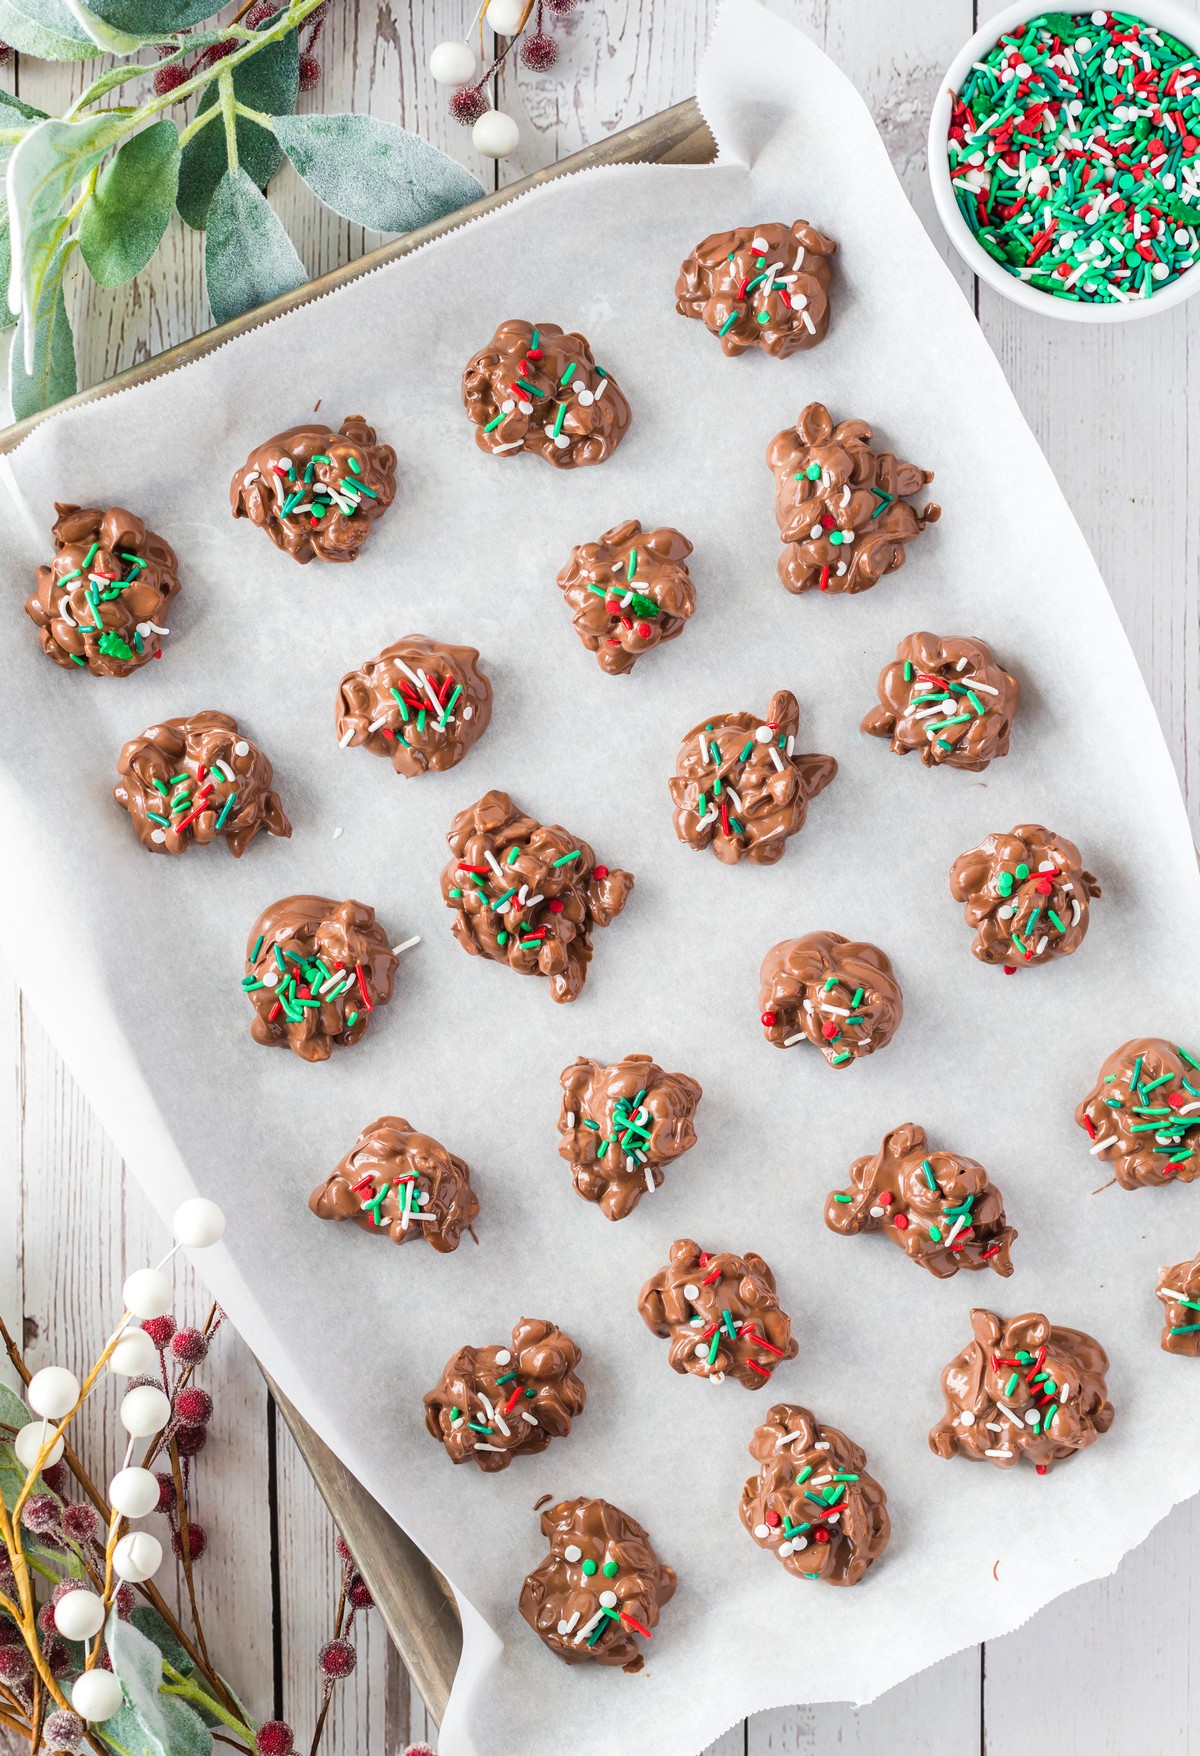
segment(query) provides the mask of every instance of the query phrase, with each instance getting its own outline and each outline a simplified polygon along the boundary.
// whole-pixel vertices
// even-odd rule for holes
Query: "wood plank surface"
[[[1036,320],[971,282],[938,233],[925,183],[924,124],[940,72],[975,24],[973,0],[774,0],[775,8],[808,29],[854,78],[873,110],[901,179],[964,287],[1101,565],[1154,698],[1195,826],[1200,825],[1194,726],[1200,682],[1200,570],[1195,459],[1200,453],[1196,318],[1183,309],[1140,323],[1098,330]],[[1017,1633],[946,1660],[861,1711],[834,1704],[757,1715],[716,1742],[707,1756],[819,1756],[842,1749],[860,1756],[1130,1756],[1145,1749],[1200,1756],[1191,1690],[1194,1647],[1190,1556],[1200,1536],[1200,1502],[1180,1507],[1112,1577],[1059,1599]],[[562,54],[554,71],[537,76],[509,59],[496,83],[497,102],[522,124],[519,152],[497,168],[480,161],[425,69],[432,44],[463,32],[472,9],[456,0],[335,0],[322,45],[323,80],[301,108],[366,111],[401,121],[499,187],[689,95],[717,0],[583,0],[557,33]],[[32,1363],[93,1352],[127,1269],[162,1254],[160,1230],[10,980],[0,1003],[0,1309],[25,1315]],[[331,1626],[338,1572],[327,1515],[253,1364],[235,1336],[224,1333],[203,1381],[216,1395],[212,1448],[199,1467],[201,1508],[212,1546],[197,1572],[214,1639],[234,1682],[264,1714],[280,1702],[302,1732],[317,1707],[316,1650]],[[165,248],[132,287],[111,293],[80,282],[71,293],[85,332],[79,355],[84,383],[104,377],[208,327],[197,238],[176,220]],[[323,1746],[328,1756],[392,1756],[408,1739],[435,1736],[378,1623],[360,1631],[360,1671],[338,1699]],[[380,241],[321,210],[285,167],[270,193],[312,274],[354,258]],[[26,63],[0,70],[5,86],[52,110],[81,85],[79,70]],[[118,1464],[114,1397],[96,1411],[93,1437]],[[1018,580],[1035,614],[1052,615],[1053,580]],[[200,1314],[204,1297],[185,1268],[176,1276],[181,1309]],[[997,459],[996,486],[1019,516],[1020,488]]]

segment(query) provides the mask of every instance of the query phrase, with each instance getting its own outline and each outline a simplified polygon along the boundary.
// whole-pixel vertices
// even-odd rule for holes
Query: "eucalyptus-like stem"
[[[199,1688],[192,1679],[183,1675],[164,1658],[163,1670],[173,1681],[161,1685],[162,1692],[179,1696],[205,1708],[236,1734],[245,1740],[246,1745],[252,1749],[255,1741],[255,1735],[252,1729]]]
[[[218,94],[224,125],[227,158],[230,171],[235,172],[239,169],[239,161],[236,128],[236,103],[231,72],[222,70],[218,77]]]

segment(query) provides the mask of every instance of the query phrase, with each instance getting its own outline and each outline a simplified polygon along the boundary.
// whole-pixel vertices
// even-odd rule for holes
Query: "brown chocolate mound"
[[[645,1283],[637,1302],[644,1321],[655,1334],[670,1341],[669,1364],[673,1370],[721,1383],[728,1376],[752,1391],[764,1388],[777,1364],[799,1352],[788,1315],[779,1306],[774,1276],[766,1262],[754,1252],[741,1257],[728,1252],[706,1253],[692,1239],[681,1239],[672,1244],[669,1264]]]
[[[898,644],[896,661],[885,665],[878,680],[879,706],[869,711],[862,721],[862,731],[890,739],[892,752],[902,755],[918,751],[924,765],[982,771],[994,757],[1006,756],[1020,695],[1018,680],[1002,668],[984,641],[972,637],[940,636],[924,631],[909,635]]]
[[[632,1212],[644,1194],[661,1186],[665,1168],[695,1143],[694,1116],[703,1088],[687,1074],[664,1072],[648,1054],[632,1054],[609,1066],[583,1056],[561,1073],[563,1098],[559,1124],[561,1156],[569,1162],[576,1191],[586,1200],[598,1203],[608,1220],[621,1220]]]
[[[938,1278],[948,1278],[962,1268],[974,1270],[989,1267],[1003,1276],[1012,1275],[1011,1248],[1018,1232],[1006,1223],[1003,1198],[980,1163],[964,1156],[930,1148],[924,1129],[910,1122],[887,1132],[878,1153],[859,1158],[851,1165],[849,1189],[830,1193],[825,1206],[825,1224],[831,1230],[847,1236],[882,1231],[912,1259]]]
[[[476,444],[488,454],[509,456],[529,451],[561,469],[603,462],[621,441],[630,426],[630,408],[615,379],[595,363],[588,341],[581,334],[565,332],[556,324],[509,320],[499,325],[490,343],[472,357],[462,375],[462,398],[468,417],[476,427]]]
[[[950,889],[955,900],[963,903],[966,921],[975,931],[972,954],[985,963],[1002,966],[1009,975],[1022,966],[1046,963],[1076,951],[1087,932],[1090,900],[1101,895],[1100,883],[1084,868],[1076,845],[1039,824],[1020,824],[1008,833],[989,834],[979,846],[960,855],[950,870]]]
[[[787,1571],[795,1576],[841,1586],[855,1586],[887,1548],[891,1529],[885,1490],[866,1470],[866,1453],[839,1430],[821,1425],[807,1408],[782,1402],[773,1406],[754,1434],[748,1449],[759,1464],[758,1474],[746,1479],[740,1503],[741,1520],[758,1545],[773,1552]]]
[[[117,765],[121,780],[114,789],[114,799],[128,814],[143,845],[151,852],[172,855],[221,839],[238,858],[261,828],[278,837],[289,837],[292,830],[277,793],[271,790],[272,765],[260,749],[240,734],[237,721],[228,714],[208,711],[160,722],[123,746]]]
[[[677,1579],[673,1570],[659,1561],[646,1531],[635,1519],[603,1499],[580,1498],[545,1508],[540,1519],[542,1532],[550,1541],[550,1553],[524,1580],[519,1599],[519,1611],[549,1649],[569,1665],[590,1661],[635,1673],[644,1667],[643,1647],[657,1625],[660,1611],[676,1592]]]
[[[1161,1187],[1170,1182],[1190,1183],[1200,1177],[1200,1135],[1200,1061],[1168,1039],[1138,1038],[1126,1042],[1105,1059],[1092,1089],[1075,1109],[1075,1121],[1090,1135],[1092,1155],[1105,1161],[1122,1188]]]
[[[456,766],[488,728],[492,711],[492,685],[479,666],[479,653],[473,648],[443,644],[420,635],[408,635],[341,679],[336,717],[337,736],[342,747],[362,747],[390,759],[396,772],[409,777],[430,771],[441,772]]]
[[[679,636],[695,607],[695,591],[686,560],[693,546],[678,530],[666,527],[644,531],[639,521],[633,518],[606,531],[598,540],[576,546],[556,579],[581,642],[596,655],[600,667],[610,675],[628,674],[644,653]]]
[[[790,226],[770,222],[710,235],[698,244],[681,266],[675,289],[677,313],[700,320],[720,341],[724,354],[734,357],[757,347],[777,359],[816,346],[827,334],[830,312],[831,261],[837,244],[807,222],[798,220]]]
[[[592,848],[557,825],[543,825],[521,812],[506,793],[491,791],[456,816],[446,837],[453,855],[440,877],[443,900],[454,913],[452,930],[465,951],[506,965],[518,973],[548,978],[554,1001],[571,1002],[581,992],[592,956],[592,929],[609,925],[625,906],[635,881],[630,873],[596,864]]]
[[[767,461],[776,478],[775,509],[784,550],[777,567],[781,581],[792,594],[811,590],[852,594],[867,590],[904,564],[907,545],[940,517],[940,507],[930,503],[919,511],[906,502],[934,478],[932,473],[897,459],[891,452],[871,450],[872,427],[862,419],[835,423],[823,403],[811,403],[801,413],[795,426],[778,432],[768,447]]]
[[[349,563],[359,556],[373,525],[387,510],[395,496],[396,455],[391,446],[377,443],[375,431],[360,414],[346,417],[337,432],[322,423],[309,423],[281,432],[256,447],[232,479],[230,491],[233,518],[245,517],[266,532],[273,544],[304,565],[314,559]]]
[[[983,1308],[970,1312],[974,1338],[943,1371],[941,1382],[947,1410],[928,1435],[931,1449],[945,1459],[959,1454],[972,1461],[987,1461],[1004,1470],[1026,1460],[1041,1474],[1090,1445],[1110,1427],[1115,1410],[1107,1398],[1105,1351],[1093,1337],[1078,1330],[1053,1326],[1042,1314],[1028,1313],[1006,1320]]]
[[[397,1246],[421,1239],[441,1254],[458,1248],[463,1230],[469,1228],[479,1212],[479,1202],[470,1184],[470,1166],[431,1137],[415,1130],[404,1118],[384,1115],[367,1126],[328,1178],[312,1192],[308,1206],[317,1217],[327,1220],[351,1220],[363,1230],[389,1237]]]
[[[52,562],[37,567],[35,593],[26,600],[25,609],[38,628],[42,651],[62,668],[86,670],[97,676],[124,677],[161,654],[161,641],[171,632],[165,625],[166,605],[180,588],[176,556],[170,545],[135,515],[117,506],[102,510],[56,502],[58,516],[52,528],[56,553]]]
[[[891,1042],[903,1015],[903,999],[888,956],[870,942],[852,942],[837,933],[818,931],[776,944],[767,954],[761,966],[759,1002],[764,1035],[773,1045],[787,1049],[806,1040],[819,1049],[832,1067],[845,1067]]]
[[[437,1386],[424,1395],[426,1427],[456,1464],[472,1460],[485,1472],[501,1471],[519,1454],[532,1455],[545,1451],[552,1438],[567,1436],[586,1401],[586,1387],[575,1371],[583,1355],[575,1342],[552,1322],[522,1317],[513,1329],[510,1346],[461,1347],[447,1363]]]
[[[338,902],[321,896],[299,895],[280,899],[262,912],[248,936],[243,988],[255,1009],[251,1031],[255,1041],[267,1046],[285,1045],[306,1061],[328,1060],[333,1044],[348,1046],[362,1040],[374,1009],[390,1002],[398,960],[371,906],[352,900]]]
[[[783,855],[787,839],[803,828],[810,800],[830,783],[838,771],[833,756],[796,753],[794,746],[799,727],[799,704],[790,690],[773,694],[764,719],[751,712],[734,712],[715,716],[693,727],[682,742],[670,784],[677,838],[698,852],[709,848],[724,863],[774,864]]]
[[[1165,1307],[1160,1346],[1163,1351],[1189,1357],[1200,1357],[1200,1255],[1161,1270],[1155,1294]]]

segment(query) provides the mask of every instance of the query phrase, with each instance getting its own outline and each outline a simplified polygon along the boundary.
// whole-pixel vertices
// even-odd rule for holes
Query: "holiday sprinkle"
[[[1200,259],[1200,69],[1195,53],[1171,34],[1126,13],[1097,10],[1089,13],[1047,12],[1001,38],[982,59],[973,63],[953,104],[947,147],[951,181],[962,216],[982,247],[1009,273],[1043,292],[1078,303],[1107,304],[1141,301],[1179,278]]]

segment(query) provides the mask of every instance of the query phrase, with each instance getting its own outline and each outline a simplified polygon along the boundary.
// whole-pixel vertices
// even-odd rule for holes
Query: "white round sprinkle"
[[[792,308],[802,310],[806,308],[809,302],[806,294],[793,291],[790,295]]]
[[[975,1423],[976,1418],[972,1410],[963,1410],[960,1415],[960,1424],[967,1427],[972,1427]]]
[[[599,1594],[598,1602],[601,1607],[608,1608],[612,1608],[616,1606],[617,1600],[616,1593],[610,1590],[605,1590]]]
[[[565,1636],[568,1631],[568,1624],[566,1620],[560,1619],[557,1624],[557,1633],[561,1636]]]
[[[164,844],[166,839],[166,835],[163,829],[156,827],[151,833],[151,841],[158,845]]]
[[[794,1545],[793,1541],[786,1540],[780,1544],[778,1552],[781,1557],[787,1557],[791,1555],[793,1551]]]
[[[567,1546],[564,1552],[564,1558],[570,1563],[577,1563],[581,1558],[581,1549],[576,1545],[572,1544]]]
[[[724,1382],[725,1376],[724,1372],[713,1372],[709,1378],[709,1382],[715,1384],[719,1384]]]
[[[500,404],[501,412],[505,414],[512,412],[516,405],[514,399],[507,399]]]
[[[1034,1426],[1038,1424],[1040,1419],[1039,1412],[1035,1409],[1030,1409],[1025,1412],[1023,1419],[1028,1426]]]
[[[757,237],[751,240],[751,249],[757,252],[762,253],[766,252],[770,247],[767,240]]]
[[[883,1217],[885,1209],[879,1205],[875,1205],[870,1210],[870,1216],[877,1219]]]
[[[755,730],[755,740],[760,743],[767,744],[772,742],[774,735],[772,728],[766,724],[762,724]]]
[[[594,404],[595,396],[593,392],[585,386],[580,385],[576,391],[577,401],[580,406],[590,406]]]
[[[496,1363],[502,1366],[506,1366],[511,1362],[512,1356],[510,1350],[502,1349],[497,1352],[496,1359]]]
[[[279,978],[279,974],[276,969],[272,968],[264,972],[262,978],[264,985],[270,989],[277,985]]]
[[[693,1283],[687,1283],[684,1287],[684,1296],[690,1300],[695,1300],[699,1295],[699,1287]]]
[[[695,1347],[694,1352],[697,1358],[706,1358],[709,1350],[709,1344],[706,1342],[698,1342]]]
[[[151,625],[147,622],[142,622],[137,625],[137,633],[144,639],[148,638],[151,631]]]
[[[558,435],[554,436],[554,443],[557,449],[564,449],[568,447],[570,440],[568,435],[560,432]]]
[[[526,400],[522,400],[518,403],[518,407],[521,413],[527,415],[532,413],[532,403]]]
[[[770,1528],[764,1523],[760,1523],[754,1527],[754,1535],[757,1539],[764,1540],[768,1538],[770,1534]]]
[[[249,743],[245,740],[238,740],[234,746],[234,754],[238,756],[245,756],[249,753],[250,747]]]
[[[417,1196],[417,1203],[422,1206],[428,1204],[430,1200],[430,1193],[424,1190],[420,1190]]]

